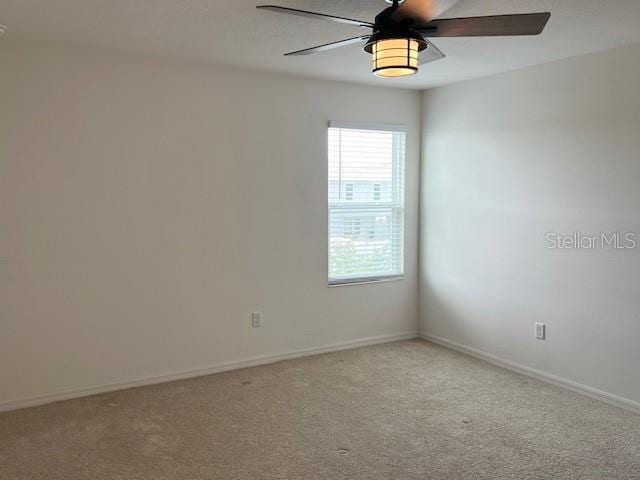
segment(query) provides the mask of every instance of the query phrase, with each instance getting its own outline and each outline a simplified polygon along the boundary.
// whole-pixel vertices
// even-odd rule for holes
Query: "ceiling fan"
[[[392,5],[378,14],[373,22],[273,5],[261,5],[256,8],[282,13],[337,22],[371,30],[371,33],[284,54],[287,56],[308,55],[354,44],[365,43],[364,51],[372,55],[373,74],[382,77],[401,77],[417,73],[419,65],[446,57],[428,38],[439,37],[469,37],[537,35],[543,31],[551,15],[549,12],[459,18],[433,19],[434,0],[385,0]]]

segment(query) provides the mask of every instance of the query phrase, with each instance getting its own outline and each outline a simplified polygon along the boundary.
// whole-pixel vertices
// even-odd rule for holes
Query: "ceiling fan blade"
[[[287,53],[286,52],[285,56],[291,56],[308,55],[354,44],[363,42],[369,39],[369,36],[358,36],[318,46],[296,51]]]
[[[266,10],[282,13],[306,17],[326,20],[360,27],[370,28],[374,27],[374,24],[370,22],[358,20],[325,14],[291,8],[272,5],[260,5],[255,8]]]
[[[447,56],[431,42],[425,39],[428,45],[427,48],[420,53],[419,62],[419,66],[424,64],[433,62],[442,59]]]
[[[411,19],[415,23],[420,24],[424,24],[437,17],[453,6],[459,0],[405,0],[396,11],[393,15],[394,20],[401,22],[406,19]]]
[[[416,20],[422,23],[426,23],[435,17],[435,12],[436,0],[405,0],[396,11],[393,15],[393,18],[400,21],[409,18]]]
[[[432,20],[424,25],[413,28],[426,37],[458,37],[481,36],[506,36],[529,35],[538,35],[543,31],[551,14],[546,12],[538,13],[489,16]]]

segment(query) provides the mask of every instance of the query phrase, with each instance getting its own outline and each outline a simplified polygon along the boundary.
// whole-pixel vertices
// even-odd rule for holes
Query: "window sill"
[[[393,282],[397,281],[404,280],[404,275],[397,275],[397,276],[363,279],[341,280],[333,282],[329,282],[328,285],[329,288],[350,286],[359,285],[363,285],[380,283]]]

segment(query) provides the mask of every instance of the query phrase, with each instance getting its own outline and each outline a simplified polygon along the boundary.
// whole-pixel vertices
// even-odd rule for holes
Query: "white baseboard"
[[[245,368],[273,363],[285,360],[343,350],[392,342],[419,338],[418,332],[407,332],[398,334],[385,335],[340,342],[328,345],[292,351],[284,353],[264,355],[226,362],[200,368],[177,371],[159,375],[140,378],[125,381],[70,390],[29,398],[16,400],[0,403],[0,412],[43,405],[55,402],[142,386],[156,384]]]
[[[501,358],[468,346],[426,333],[409,332],[405,333],[370,337],[284,353],[259,356],[227,362],[205,367],[174,372],[131,380],[70,390],[29,398],[0,403],[0,412],[43,405],[55,402],[142,386],[162,383],[273,363],[285,360],[397,341],[420,338],[480,359],[507,369],[590,397],[635,413],[640,414],[640,403],[612,394]]]
[[[516,363],[496,356],[477,349],[448,340],[444,338],[421,332],[420,337],[423,339],[460,352],[474,357],[504,368],[541,381],[552,384],[603,402],[640,414],[640,403],[635,401],[606,392],[551,374]]]

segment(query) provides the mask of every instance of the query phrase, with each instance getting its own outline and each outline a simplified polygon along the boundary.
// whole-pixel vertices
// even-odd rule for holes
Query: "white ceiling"
[[[447,54],[447,58],[423,67],[417,76],[404,79],[377,79],[369,72],[369,57],[356,45],[307,57],[283,57],[282,53],[360,34],[362,30],[349,26],[256,10],[257,4],[276,4],[371,21],[387,4],[382,0],[40,0],[0,0],[0,22],[9,28],[0,41],[29,40],[101,48],[310,76],[390,86],[422,89],[633,43],[640,42],[640,0],[460,0],[441,17],[450,17],[550,11],[552,16],[545,32],[537,37],[469,38],[435,38],[434,43]]]

